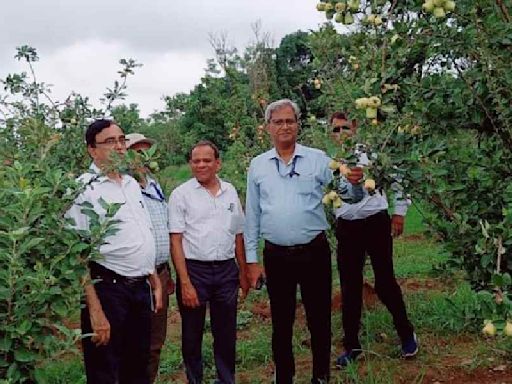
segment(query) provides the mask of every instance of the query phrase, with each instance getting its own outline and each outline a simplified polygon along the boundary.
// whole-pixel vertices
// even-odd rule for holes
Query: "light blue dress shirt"
[[[253,263],[258,261],[257,255],[258,243],[260,237],[275,244],[286,246],[296,245],[309,243],[321,232],[327,229],[328,225],[321,200],[326,186],[332,178],[332,173],[328,166],[331,160],[323,151],[296,144],[294,153],[288,164],[284,163],[274,148],[254,158],[251,162],[248,174],[246,202],[246,221],[244,234],[246,250],[246,259],[248,263]]]

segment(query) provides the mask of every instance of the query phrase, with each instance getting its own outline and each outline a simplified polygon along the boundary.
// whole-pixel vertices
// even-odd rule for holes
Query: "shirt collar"
[[[89,170],[91,174],[97,175],[97,181],[101,183],[102,183],[109,180],[107,176],[103,174],[103,173],[97,165],[94,162],[90,164]]]
[[[106,176],[98,166],[93,162],[92,162],[89,168],[90,173],[98,176],[96,180],[100,183],[102,183],[108,181],[113,181],[107,176]],[[129,182],[129,177],[128,179],[126,174],[121,174],[122,183],[126,183]]]
[[[220,185],[220,189],[221,193],[224,192],[227,188],[227,183],[225,182],[217,176],[217,180],[218,180]],[[194,188],[204,188],[195,177],[192,179],[192,183]]]
[[[159,184],[155,180],[148,176],[146,176],[146,186],[144,187],[141,186],[141,189],[144,195],[160,201],[164,201],[165,200],[163,194],[163,192]]]
[[[297,156],[298,157],[304,157],[305,155],[305,151],[304,146],[296,142],[294,152],[291,158],[292,159]],[[280,158],[278,153],[275,147],[274,147],[269,151],[268,155],[268,159],[272,160],[273,159],[278,159]]]

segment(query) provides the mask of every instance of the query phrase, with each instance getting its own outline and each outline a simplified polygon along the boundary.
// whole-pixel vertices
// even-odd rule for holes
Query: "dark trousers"
[[[379,298],[392,315],[394,324],[399,336],[403,340],[412,336],[413,327],[408,319],[400,287],[395,279],[392,260],[393,246],[391,232],[390,217],[386,211],[382,211],[365,219],[357,220],[348,220],[338,219],[336,233],[338,244],[337,252],[342,292],[342,319],[344,334],[344,346],[346,350],[357,349],[361,348],[358,335],[359,333],[362,303],[363,271],[366,253],[370,256],[371,262],[375,277],[375,289]]]
[[[169,296],[170,292],[168,291],[169,285],[172,280],[168,264],[159,270],[157,270],[163,293],[163,304],[162,309],[157,312],[153,312],[151,316],[151,330],[150,347],[149,366],[148,364],[150,382],[154,383],[158,374],[161,351],[165,341],[167,332],[167,318],[169,302]]]
[[[206,305],[209,305],[215,364],[217,372],[217,383],[230,384],[235,382],[236,317],[239,282],[239,270],[235,261],[232,259],[227,261],[217,262],[203,262],[191,260],[186,260],[187,270],[191,281],[196,291],[201,305],[197,309],[184,306],[182,300],[180,284],[177,284],[177,299],[182,321],[182,353],[187,377],[189,384],[198,384],[202,382],[203,374],[202,341],[205,323]]]
[[[96,346],[89,335],[82,340],[85,367],[88,384],[149,384],[149,378],[147,372],[150,338],[150,324],[151,308],[150,289],[147,281],[141,281],[133,283],[126,283],[121,281],[111,276],[101,276],[102,280],[97,282],[94,286],[104,312],[110,324],[110,342],[104,346]],[[92,333],[88,307],[84,306],[81,312],[81,325],[83,334]],[[91,272],[91,276],[94,280],[100,277]]]
[[[264,263],[271,309],[272,321],[272,349],[276,372],[276,384],[283,384],[292,383],[295,372],[295,368],[292,342],[293,324],[295,319],[297,286],[300,286],[302,301],[305,309],[308,328],[311,335],[311,346],[313,358],[313,378],[324,379],[329,379],[330,369],[331,330],[331,262],[329,245],[323,233],[308,245],[296,247],[282,247],[266,242],[264,250]]]

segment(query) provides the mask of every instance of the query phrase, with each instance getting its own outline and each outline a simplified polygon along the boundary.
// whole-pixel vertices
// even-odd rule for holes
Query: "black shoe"
[[[411,337],[407,340],[402,343],[401,351],[402,353],[402,357],[405,358],[411,358],[415,356],[418,352],[419,348],[419,344],[415,333],[413,333]]]
[[[341,369],[345,367],[351,363],[355,362],[362,353],[362,349],[351,349],[353,350],[346,351],[337,358],[335,363],[336,367]]]
[[[328,384],[329,380],[324,378],[312,378],[311,380],[311,384]]]

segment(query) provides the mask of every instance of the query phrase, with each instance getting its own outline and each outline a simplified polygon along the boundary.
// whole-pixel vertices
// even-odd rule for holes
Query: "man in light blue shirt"
[[[332,178],[328,165],[330,160],[323,151],[297,144],[300,112],[298,106],[287,98],[269,104],[265,113],[266,127],[273,140],[274,148],[254,158],[249,168],[247,187],[245,239],[248,276],[253,288],[263,269],[258,263],[257,250],[260,237],[265,241],[263,258],[272,315],[272,347],[275,366],[275,384],[292,384],[295,371],[292,343],[292,337],[296,303],[296,289],[299,284],[310,331],[313,360],[312,384],[328,382],[330,372],[331,320],[331,260],[329,247],[324,231],[329,227],[321,201],[324,188]]]

